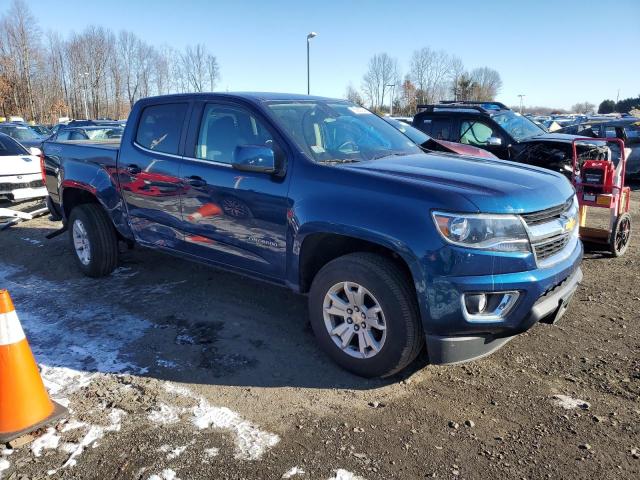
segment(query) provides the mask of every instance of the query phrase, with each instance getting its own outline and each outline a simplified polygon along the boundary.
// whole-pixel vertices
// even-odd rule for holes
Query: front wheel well
[[[323,233],[315,233],[307,236],[302,243],[299,259],[299,272],[300,290],[303,294],[308,292],[316,275],[324,265],[337,258],[351,253],[362,252],[374,253],[389,259],[399,267],[408,280],[415,295],[415,287],[411,271],[405,260],[398,254],[392,250],[382,245],[358,238],[344,235]]]

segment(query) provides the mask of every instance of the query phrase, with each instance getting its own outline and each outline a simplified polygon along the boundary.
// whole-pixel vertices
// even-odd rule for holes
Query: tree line
[[[84,118],[125,118],[136,100],[147,96],[172,93],[212,91],[220,80],[220,68],[216,58],[204,45],[198,44],[179,50],[167,45],[152,46],[129,31],[114,32],[99,26],[90,26],[79,33],[72,33],[65,38],[56,32],[49,32],[43,36],[35,18],[24,0],[14,0],[0,20],[0,116],[18,115],[37,122],[56,123],[59,117]]]
[[[632,110],[640,110],[640,95],[634,98],[633,97],[617,101],[617,102],[609,99],[603,100],[600,104],[598,109],[598,113],[604,114],[613,113],[628,113]]]
[[[499,72],[488,67],[476,68],[470,71],[466,70],[461,59],[442,50],[434,50],[429,47],[424,47],[413,52],[408,70],[403,77],[397,60],[386,53],[379,53],[370,58],[366,71],[363,76],[360,91],[350,84],[344,94],[347,99],[376,111],[385,113],[392,105],[394,113],[401,115],[413,115],[420,104],[436,103],[442,100],[455,100],[490,101],[495,99],[502,86],[502,81]]]

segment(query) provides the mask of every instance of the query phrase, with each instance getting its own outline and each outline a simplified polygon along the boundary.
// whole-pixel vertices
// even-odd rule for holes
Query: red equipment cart
[[[629,213],[630,199],[630,188],[624,185],[627,159],[623,140],[616,138],[577,138],[572,141],[573,161],[572,183],[575,187],[580,208],[580,235],[583,241],[595,243],[606,244],[612,255],[616,257],[623,255],[626,251],[630,242],[631,232],[631,217]],[[608,158],[600,159],[586,159],[579,162],[577,147],[578,142],[598,142],[617,143],[620,149],[620,159],[617,166],[613,160],[610,148]],[[589,207],[609,209],[609,224],[607,229],[590,227],[586,226],[587,212]]]

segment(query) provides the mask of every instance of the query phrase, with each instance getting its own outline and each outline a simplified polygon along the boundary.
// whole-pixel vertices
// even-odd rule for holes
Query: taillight
[[[45,157],[43,153],[40,153],[39,158],[40,156],[40,163],[41,173],[42,177],[43,185],[46,185],[46,178],[45,161]]]

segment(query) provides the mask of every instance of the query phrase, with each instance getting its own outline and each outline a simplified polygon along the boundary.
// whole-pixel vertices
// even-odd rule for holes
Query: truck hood
[[[574,139],[579,138],[584,138],[584,136],[580,136],[568,134],[560,133],[553,133],[544,133],[532,137],[526,138],[520,141],[520,143],[528,143],[544,141],[563,143],[571,143]]]
[[[521,213],[538,211],[561,204],[574,194],[573,188],[563,176],[552,171],[532,166],[505,161],[462,156],[451,154],[416,154],[404,156],[392,156],[382,159],[344,165],[343,168],[387,177],[394,180],[418,184],[425,189],[440,191],[443,198],[447,195],[461,195],[476,206],[481,213]]]
[[[0,156],[0,176],[11,175],[20,175],[40,173],[40,165],[38,157],[29,155],[16,155],[14,156]]]

